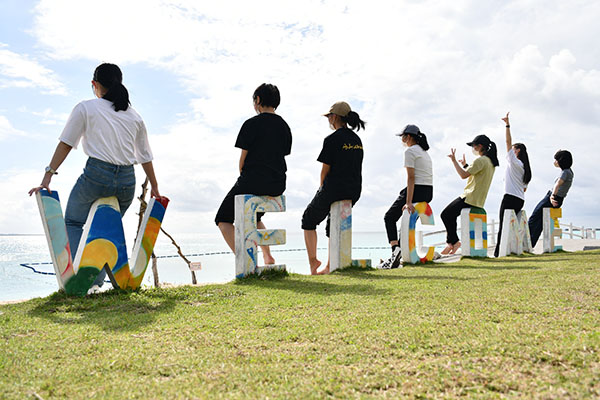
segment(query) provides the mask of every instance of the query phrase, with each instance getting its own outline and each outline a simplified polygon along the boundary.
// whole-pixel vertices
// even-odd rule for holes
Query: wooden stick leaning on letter
[[[179,256],[185,261],[188,266],[192,275],[192,283],[196,285],[197,281],[195,274],[195,271],[191,269],[191,262],[186,258],[182,252],[180,247],[173,238],[173,237],[166,232],[161,226],[160,230],[170,239],[171,239],[172,243],[177,249]],[[147,177],[142,185],[142,193],[139,198],[140,202],[139,223],[141,224],[147,205],[145,198],[147,191],[147,186],[149,181]],[[152,256],[152,269],[154,276],[154,283],[155,287],[159,287],[159,285],[156,256],[153,251]],[[138,226],[139,231],[139,225]]]

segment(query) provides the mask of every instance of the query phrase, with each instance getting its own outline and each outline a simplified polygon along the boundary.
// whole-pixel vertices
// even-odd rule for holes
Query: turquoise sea
[[[54,273],[45,236],[41,235],[0,235],[0,301],[29,299],[35,297],[47,296],[58,289],[56,277],[52,275],[42,275],[20,265],[25,263],[40,272]],[[202,270],[196,272],[198,283],[224,283],[234,279],[234,257],[233,253],[223,254],[209,254],[228,251],[220,235],[212,234],[172,234],[174,238],[191,262],[202,262]],[[154,251],[158,259],[158,274],[161,283],[183,284],[191,282],[191,274],[185,262],[177,255],[177,251],[168,238],[161,233]],[[308,266],[302,233],[293,233],[287,232],[287,244],[272,247],[272,252],[277,262],[286,264],[288,271],[301,274],[310,274]],[[353,232],[353,259],[371,258],[373,263],[378,263],[380,258],[389,257],[390,251],[385,232],[367,233]],[[318,256],[324,263],[327,259],[327,238],[319,231]],[[153,275],[149,265],[143,283],[149,286],[153,285]],[[263,261],[260,253],[259,260]],[[444,238],[439,236],[440,242]]]
[[[51,262],[46,239],[44,235],[0,235],[0,301],[20,300],[46,296],[56,291],[58,287],[56,276],[37,273],[21,264],[26,264],[39,272],[54,273]],[[198,283],[224,283],[234,279],[234,255],[228,251],[220,235],[216,234],[178,234],[172,235],[191,262],[201,262],[203,270],[195,272]],[[158,275],[161,283],[182,284],[191,283],[191,274],[185,262],[177,255],[177,251],[168,238],[161,233],[155,247],[155,253],[158,258]],[[294,273],[309,274],[308,265],[302,232],[287,232],[287,244],[279,246],[271,246],[272,253],[278,263],[286,264],[287,270]],[[371,259],[374,266],[383,258],[389,257],[390,251],[385,232],[353,232],[353,259]],[[327,259],[327,239],[324,234],[324,229],[319,229],[318,258],[325,263]],[[435,249],[441,251],[445,237],[444,232],[424,237],[424,245],[440,244]],[[144,278],[144,286],[153,286],[153,274],[149,265]],[[425,234],[429,229],[422,229]],[[133,237],[128,244],[132,245]],[[261,253],[258,259],[262,261]]]

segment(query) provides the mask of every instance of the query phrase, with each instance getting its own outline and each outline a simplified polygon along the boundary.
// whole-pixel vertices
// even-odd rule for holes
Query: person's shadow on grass
[[[143,296],[135,292],[112,290],[102,293],[81,297],[71,297],[62,292],[57,292],[47,298],[28,313],[33,316],[50,320],[58,324],[67,325],[73,324],[84,325],[96,325],[107,331],[136,331],[141,327],[152,323],[162,314],[169,313],[175,306],[181,295],[175,292],[162,290],[146,291]]]

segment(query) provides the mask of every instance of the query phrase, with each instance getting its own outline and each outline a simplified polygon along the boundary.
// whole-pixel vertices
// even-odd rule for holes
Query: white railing
[[[567,236],[571,239],[575,238],[584,239],[597,239],[597,234],[598,228],[587,228],[584,226],[579,227],[574,225],[573,223],[565,224],[560,224],[562,230],[562,234],[561,238],[566,238]],[[497,225],[499,225],[499,221],[492,219],[487,223],[488,235],[488,245],[491,247],[496,245],[495,241],[497,234]],[[436,231],[428,232],[417,231],[417,247],[420,248],[423,246],[423,239],[426,237],[441,234],[446,232],[446,230],[440,230]],[[446,244],[445,240],[444,242],[429,244],[429,246],[441,246]],[[458,227],[456,231],[460,231],[460,227]],[[574,231],[579,231],[579,233],[575,233]]]

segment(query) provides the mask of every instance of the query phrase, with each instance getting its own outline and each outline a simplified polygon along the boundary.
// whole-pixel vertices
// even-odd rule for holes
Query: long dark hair
[[[495,143],[488,138],[489,144],[488,142],[487,147],[484,151],[484,155],[488,157],[491,161],[494,167],[495,167],[499,166],[499,162],[497,156],[497,148]],[[484,144],[484,148],[486,147]],[[484,136],[486,135],[481,135]]]
[[[359,114],[353,111],[351,111],[346,115],[348,116],[342,117],[340,116],[341,120],[346,123],[354,130],[360,130],[362,127],[363,131],[365,129],[365,125],[366,123],[360,119]]]
[[[512,146],[519,150],[517,157],[523,164],[524,168],[523,183],[528,184],[531,180],[532,176],[530,164],[529,160],[526,146],[522,143],[516,143]]]
[[[427,138],[425,134],[421,132],[419,132],[415,134],[413,133],[406,133],[415,139],[417,145],[418,145],[425,151],[427,151],[430,147],[427,141]]]
[[[122,73],[120,69],[117,65],[108,63],[103,63],[96,68],[94,72],[93,80],[101,84],[107,91],[102,97],[107,100],[112,101],[115,111],[126,111],[130,104],[128,91],[122,83]]]

